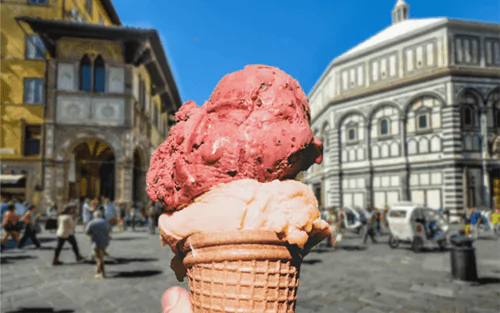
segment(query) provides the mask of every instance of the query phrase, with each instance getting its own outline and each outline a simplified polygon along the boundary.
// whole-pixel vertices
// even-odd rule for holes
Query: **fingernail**
[[[177,290],[173,289],[172,291],[168,293],[167,297],[164,298],[165,302],[164,301],[164,306],[163,313],[168,313],[174,310],[177,305],[179,301],[179,293]]]

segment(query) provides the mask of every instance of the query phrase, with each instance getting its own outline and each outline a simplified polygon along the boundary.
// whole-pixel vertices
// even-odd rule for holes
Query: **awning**
[[[25,178],[25,175],[23,174],[0,174],[0,183],[3,184],[14,184],[18,183],[21,179]]]

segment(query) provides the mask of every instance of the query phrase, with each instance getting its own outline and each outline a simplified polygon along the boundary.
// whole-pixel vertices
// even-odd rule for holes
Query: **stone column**
[[[482,172],[483,182],[482,187],[483,185],[482,191],[483,205],[487,207],[491,207],[490,177],[489,172],[486,161],[490,156],[488,145],[488,123],[487,119],[488,115],[488,108],[482,107],[480,114],[481,137],[482,139],[481,143],[482,161]]]
[[[400,174],[400,200],[403,201],[408,201],[410,200],[409,181],[409,175],[407,170],[406,170]]]
[[[448,105],[442,109],[442,118],[443,138],[442,143],[443,147],[443,153],[446,155],[451,155],[460,153],[462,150],[462,138],[460,122],[460,111],[458,106],[452,105],[454,106]]]
[[[68,200],[68,177],[67,172],[68,162],[64,161],[58,160],[55,167],[55,200],[58,204],[61,209],[67,204]]]
[[[399,120],[400,142],[400,156],[404,159],[405,163],[403,172],[400,175],[400,201],[410,201],[409,178],[409,164],[407,156],[406,133],[406,118],[401,116]]]
[[[331,129],[329,133],[329,143],[330,145],[329,150],[325,157],[329,158],[328,166],[325,175],[325,179],[329,180],[328,187],[329,185],[329,190],[327,190],[328,197],[328,201],[329,205],[334,206],[341,206],[341,190],[340,179],[341,173],[340,162],[340,158],[339,129]]]
[[[407,155],[406,136],[406,119],[405,117],[401,117],[399,120],[400,141],[400,155],[406,159]]]
[[[370,171],[369,173],[365,175],[365,207],[368,207],[373,208],[374,205],[373,200],[373,183],[372,185],[373,179],[373,173]]]
[[[44,179],[43,186],[44,202],[42,202],[46,205],[50,204],[50,202],[55,201],[55,190],[56,192],[55,180],[56,174],[55,169],[55,165],[53,161],[46,161],[44,166],[42,170],[44,171]]]

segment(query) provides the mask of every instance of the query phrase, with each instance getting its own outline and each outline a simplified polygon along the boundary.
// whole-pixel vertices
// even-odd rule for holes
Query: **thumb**
[[[176,286],[169,289],[163,293],[162,300],[162,313],[192,313],[190,298],[189,293],[185,289]]]

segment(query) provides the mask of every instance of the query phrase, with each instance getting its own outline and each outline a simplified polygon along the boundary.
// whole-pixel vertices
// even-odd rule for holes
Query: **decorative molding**
[[[441,87],[434,89],[434,93],[435,92],[439,94],[444,98],[446,98],[446,90],[444,86],[442,87]]]

